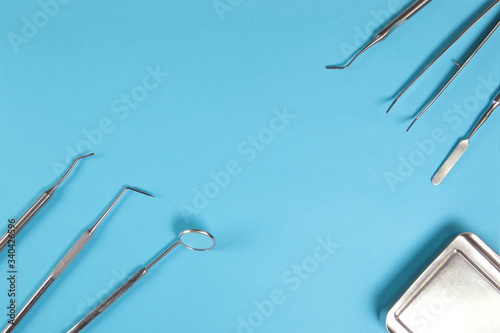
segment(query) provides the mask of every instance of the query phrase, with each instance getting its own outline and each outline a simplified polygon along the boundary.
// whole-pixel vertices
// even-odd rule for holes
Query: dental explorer
[[[494,33],[500,25],[500,19],[497,23],[484,39],[481,42],[478,46],[470,55],[463,64],[455,63],[458,67],[458,69],[456,72],[451,78],[443,87],[416,117],[407,129],[406,131],[407,133],[416,122],[434,103],[438,99],[461,72],[472,59],[480,50],[483,46]]]
[[[40,298],[47,290],[50,286],[61,274],[75,258],[92,237],[96,229],[127,190],[131,190],[139,193],[153,197],[152,195],[131,187],[125,187],[94,225],[87,230],[83,234],[74,244],[52,271],[48,277],[42,284],[15,317],[13,320],[11,320],[2,333],[8,333],[12,332]]]
[[[57,188],[66,178],[72,170],[76,163],[81,159],[94,155],[95,154],[91,153],[76,158],[67,171],[62,177],[54,186],[42,193],[42,194],[35,202],[19,219],[14,226],[14,233],[11,237],[11,232],[8,232],[0,238],[0,252],[6,247],[12,237],[17,236],[20,232],[28,223],[42,208],[50,199]]]
[[[454,38],[452,42],[445,47],[422,71],[398,94],[391,104],[386,112],[388,114],[398,101],[413,85],[440,57],[445,53],[468,31],[500,2],[500,0],[496,0],[477,17],[461,32]]]
[[[463,140],[458,143],[458,144],[436,173],[431,180],[434,185],[439,185],[444,179],[469,146],[469,142],[471,138],[479,129],[486,121],[491,115],[494,110],[500,106],[500,88],[499,92],[488,109],[484,113],[478,121],[468,136]]]
[[[430,0],[417,0],[391,22],[377,33],[377,34],[362,50],[357,53],[347,65],[343,66],[333,66],[335,65],[326,66],[327,69],[344,69],[350,66],[357,58],[371,47],[387,38],[391,33],[407,21],[414,15],[422,9],[432,1]]]
[[[211,249],[215,246],[215,238],[210,234],[208,232],[196,229],[189,229],[180,233],[178,240],[161,254],[147,266],[138,271],[124,283],[114,292],[104,300],[93,310],[88,314],[72,328],[66,333],[75,333],[79,332],[130,289],[158,262],[180,244],[191,250],[198,251],[207,251]],[[198,245],[194,245],[192,241],[188,240],[194,236],[199,239],[195,241]],[[203,243],[199,243],[201,239]]]

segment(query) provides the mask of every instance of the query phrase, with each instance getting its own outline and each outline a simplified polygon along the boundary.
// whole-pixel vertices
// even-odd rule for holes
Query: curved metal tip
[[[88,153],[90,154],[83,155],[76,158],[75,161],[80,160],[80,159],[95,155],[94,153]]]
[[[75,159],[64,175],[61,178],[52,188],[47,191],[50,194],[52,194],[57,188],[67,177],[70,173],[78,161],[84,158],[95,155],[93,154],[95,153],[88,153],[90,154],[83,155],[76,158]]]
[[[371,47],[384,39],[383,38],[377,35],[375,39],[374,39],[360,51],[349,61],[347,65],[343,66],[336,66],[332,65],[326,66],[326,69],[345,69],[349,67],[358,57]]]
[[[419,114],[412,122],[408,128],[407,128],[406,132],[408,132],[413,126],[420,118],[422,114]]]
[[[398,96],[391,104],[388,109],[387,108],[386,114],[388,114],[397,102],[399,98]]]
[[[418,119],[419,118],[415,118],[410,125],[406,130],[407,133],[413,126]]]
[[[336,66],[332,65],[326,66],[326,69],[345,69],[349,67],[359,55],[365,51],[366,50],[363,50],[359,52],[347,65],[343,66]]]
[[[154,198],[155,196],[144,191],[131,187],[127,187],[129,186],[125,187],[123,191],[121,192],[127,191],[125,190],[130,190],[146,195]]]
[[[412,127],[421,117],[430,107],[437,98],[436,98],[426,106],[415,118],[410,125],[406,131],[407,133]]]
[[[350,65],[352,62],[347,65],[345,66],[332,66],[334,65],[325,66],[327,70],[328,69],[345,69],[350,66]]]
[[[106,210],[98,220],[88,231],[91,235],[101,223],[116,204],[127,190],[131,190],[151,197],[155,197],[154,196],[148,193],[141,190],[139,190],[135,188],[127,186],[120,193],[116,198],[109,206]]]

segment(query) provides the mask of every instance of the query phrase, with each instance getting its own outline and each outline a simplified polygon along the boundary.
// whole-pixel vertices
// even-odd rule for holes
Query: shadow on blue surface
[[[385,326],[385,317],[388,311],[412,284],[423,272],[452,241],[458,235],[466,231],[457,222],[448,222],[433,238],[423,244],[417,252],[406,265],[401,268],[381,291],[376,297],[375,302],[376,315]]]
[[[459,26],[442,42],[440,46],[433,51],[422,63],[421,65],[415,72],[398,90],[399,91],[391,97],[387,100],[392,100],[397,97],[397,95],[415,79],[419,73],[421,73],[439,54],[443,50],[464,30],[492,4],[486,3],[479,8],[471,15],[469,19],[465,21]]]
[[[173,221],[172,225],[172,229],[176,235],[178,235],[183,231],[187,229],[196,229],[205,230],[209,232],[208,227],[206,224],[197,218],[190,216],[188,221],[183,216],[179,216]]]
[[[420,105],[420,107],[409,117],[412,118],[418,116],[421,111],[431,103],[433,98],[438,97],[440,92],[443,93],[446,86],[457,72],[462,70],[463,65],[476,49],[477,49],[487,36],[495,27],[499,19],[498,15],[492,21],[482,32],[478,38],[471,45],[463,55],[458,56],[459,59],[450,70],[443,78],[427,99],[427,100]],[[456,69],[457,63],[461,65],[458,70]],[[474,57],[469,60],[473,61]],[[459,79],[458,75],[455,79]]]

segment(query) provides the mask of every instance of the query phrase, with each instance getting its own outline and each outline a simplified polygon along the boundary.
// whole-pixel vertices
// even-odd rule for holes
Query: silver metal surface
[[[385,321],[388,332],[395,333],[500,333],[500,263],[500,257],[477,236],[470,233],[465,233],[458,236],[438,257],[411,286],[389,311]]]
[[[85,327],[102,313],[129,290],[157,263],[175,248],[179,245],[182,245],[190,250],[199,251],[207,251],[213,248],[216,243],[215,238],[208,232],[197,229],[189,229],[180,233],[178,239],[174,244],[170,246],[147,266],[140,269],[130,278],[126,281],[98,305],[66,333],[77,333],[84,329]],[[182,241],[183,236],[189,235],[191,234],[198,234],[210,239],[212,244],[207,247],[198,247],[187,244]]]
[[[81,159],[94,155],[95,154],[91,153],[76,158],[66,172],[56,184],[42,194],[36,201],[17,221],[14,226],[14,230],[16,237],[20,232],[28,223],[43,207],[49,200],[52,196],[55,191],[58,187],[67,177],[72,170],[76,163]],[[8,232],[0,238],[0,252],[5,248],[9,241],[11,237],[9,232]]]
[[[459,143],[448,157],[441,166],[435,174],[432,179],[432,183],[435,185],[439,185],[444,179],[469,146],[469,141],[470,140],[466,139],[459,142]]]
[[[179,238],[179,242],[185,247],[192,250],[202,252],[210,250],[215,247],[215,240],[213,236],[209,233],[205,231],[197,229],[188,229],[180,233]],[[202,235],[211,240],[211,246],[207,247],[203,247],[191,245],[187,242],[182,240],[184,235],[185,236],[189,235],[192,234],[197,234]]]
[[[417,76],[400,92],[391,104],[386,113],[389,113],[396,103],[431,66],[445,53],[468,31],[491,10],[495,6],[500,2],[500,0],[496,0],[477,17],[461,32],[454,38],[452,42],[445,47]]]
[[[23,308],[18,312],[14,320],[13,319],[1,333],[6,333],[11,332],[15,329],[16,325],[20,322],[31,309],[39,299],[45,292],[55,280],[52,276],[49,276],[36,291],[30,298]]]
[[[125,187],[118,196],[106,210],[94,225],[82,235],[66,254],[60,262],[59,262],[45,281],[23,307],[11,322],[6,327],[1,333],[8,333],[12,332],[50,286],[61,274],[69,265],[91,238],[95,230],[108,214],[110,211],[127,190],[131,190],[146,195],[153,196],[145,192],[129,187]]]
[[[102,302],[88,314],[73,327],[67,333],[74,333],[79,332],[87,326],[91,322],[124,294],[133,287],[135,283],[139,281],[147,272],[146,268],[142,268],[136,273],[128,280],[124,283],[114,292]]]
[[[432,0],[417,0],[411,5],[396,18],[386,26],[380,30],[377,34],[362,50],[357,53],[347,65],[343,66],[326,66],[327,69],[344,69],[348,67],[362,54],[371,47],[387,38],[391,33],[407,21],[414,15],[427,5]]]
[[[465,151],[469,146],[469,142],[472,137],[486,121],[491,115],[494,110],[500,106],[500,90],[498,94],[488,109],[484,113],[472,130],[466,139],[462,140],[455,148],[453,151],[438,170],[431,180],[434,185],[439,185],[444,179]]]
[[[408,132],[411,128],[416,122],[434,103],[438,99],[461,72],[472,59],[479,51],[494,33],[500,26],[500,19],[493,28],[481,42],[473,51],[463,64],[455,63],[458,65],[458,69],[452,77],[434,97],[424,108],[417,116],[406,130]]]
[[[69,265],[76,257],[78,254],[84,247],[92,237],[92,235],[89,231],[85,231],[82,235],[77,241],[70,249],[56,266],[51,273],[50,276],[54,278],[54,280],[58,278],[61,274]]]

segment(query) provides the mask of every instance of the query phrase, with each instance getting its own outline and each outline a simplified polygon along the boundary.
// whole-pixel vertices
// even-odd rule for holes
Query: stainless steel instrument
[[[129,187],[125,187],[118,196],[106,210],[103,214],[92,227],[83,233],[83,234],[70,249],[62,259],[56,266],[47,278],[14,318],[5,328],[1,333],[7,333],[12,332],[40,298],[52,284],[70,264],[80,252],[92,237],[96,229],[127,190],[131,190],[146,195],[153,196],[145,192]]]
[[[182,245],[190,250],[201,251],[207,251],[211,249],[215,246],[215,238],[210,234],[208,232],[196,229],[191,229],[181,232],[176,242],[168,248],[147,266],[141,269],[125,282],[114,292],[104,300],[93,310],[72,328],[67,333],[75,333],[79,332],[89,324],[93,320],[108,308],[112,304],[122,296],[138,282],[148,271],[152,267],[175,248],[179,245]]]
[[[391,104],[386,113],[388,113],[394,107],[397,102],[426,71],[445,53],[468,31],[500,2],[500,0],[496,0],[490,5],[477,17],[461,32],[454,38],[452,42],[445,47],[416,77],[400,92]]]
[[[491,105],[484,113],[468,136],[463,140],[458,143],[458,144],[439,169],[433,177],[431,182],[435,185],[439,185],[444,179],[469,146],[469,142],[471,138],[479,129],[486,121],[491,115],[494,110],[500,106],[500,90],[498,94],[494,99]]]
[[[452,77],[434,97],[417,116],[406,130],[408,132],[411,128],[416,122],[433,104],[442,94],[455,79],[472,59],[480,50],[498,28],[500,25],[500,19],[493,28],[481,42],[472,52],[462,65],[455,62],[458,67],[458,69]]]
[[[424,7],[432,1],[430,0],[417,0],[411,5],[396,18],[386,26],[378,32],[376,36],[360,51],[356,54],[348,64],[344,66],[333,66],[335,65],[326,66],[327,69],[344,69],[348,67],[362,54],[371,47],[387,38],[391,33],[407,21]]]
[[[477,236],[471,233],[465,233],[458,236],[432,263],[418,278],[388,312],[386,319],[386,326],[389,333],[398,333],[498,333],[500,326],[500,272],[500,256],[494,251]]]
[[[40,211],[53,195],[55,191],[58,187],[66,178],[72,170],[76,163],[81,159],[94,155],[95,154],[91,153],[76,158],[67,171],[57,183],[52,187],[44,192],[28,210],[17,221],[14,226],[13,235],[9,231],[0,238],[0,252],[6,247],[10,240],[15,234],[16,238],[20,232],[36,214]]]

